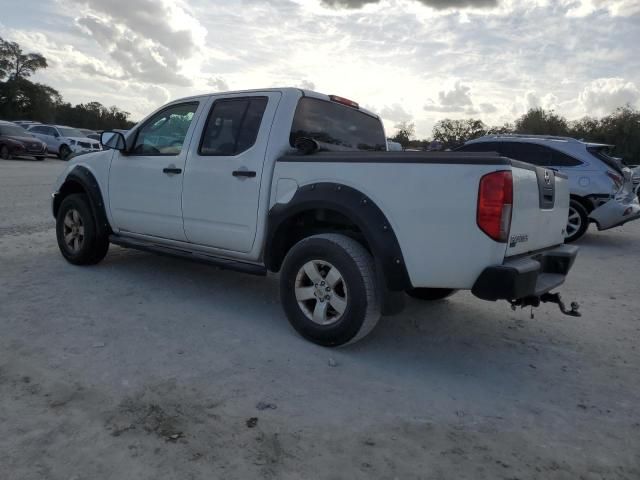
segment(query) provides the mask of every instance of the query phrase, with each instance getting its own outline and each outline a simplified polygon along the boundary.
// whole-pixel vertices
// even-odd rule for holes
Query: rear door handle
[[[232,172],[233,177],[246,177],[251,178],[256,177],[256,173],[255,171],[245,170],[237,170]]]
[[[180,174],[182,173],[182,169],[181,168],[171,167],[167,167],[163,169],[163,173],[168,174]]]

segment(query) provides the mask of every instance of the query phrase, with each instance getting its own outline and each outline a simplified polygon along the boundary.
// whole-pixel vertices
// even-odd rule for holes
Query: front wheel
[[[565,243],[570,243],[582,237],[586,233],[589,224],[588,213],[584,206],[579,202],[571,198],[570,203],[568,217],[568,222],[566,228],[565,239]]]
[[[381,308],[374,267],[374,260],[370,253],[358,242],[347,236],[336,234],[319,234],[302,240],[292,247],[285,258],[281,272],[280,287],[281,302],[291,325],[305,338],[314,343],[324,346],[338,346],[359,340],[368,334],[375,326],[381,315]]]
[[[0,158],[4,160],[8,160],[12,158],[9,148],[6,145],[2,145],[0,148]]]
[[[59,150],[59,158],[62,160],[68,160],[70,155],[71,155],[71,149],[66,145],[62,145]]]
[[[435,301],[444,299],[454,294],[456,291],[455,289],[443,288],[413,288],[406,291],[409,296],[420,300],[431,301]]]
[[[89,265],[98,263],[106,256],[109,246],[108,236],[99,234],[87,196],[83,194],[72,194],[65,198],[59,208],[56,220],[56,233],[59,249],[66,260],[75,265]]]

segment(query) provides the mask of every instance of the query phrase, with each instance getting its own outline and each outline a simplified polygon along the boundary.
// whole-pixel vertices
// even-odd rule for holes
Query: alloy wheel
[[[338,322],[347,308],[348,300],[348,293],[347,286],[340,271],[330,263],[322,260],[312,260],[305,263],[298,271],[295,282],[295,294],[298,305],[307,318],[320,325],[330,325]]]
[[[569,206],[568,219],[566,230],[565,237],[571,237],[577,233],[580,229],[582,225],[582,218],[579,212],[572,206]]]
[[[84,231],[84,224],[80,213],[75,209],[71,209],[67,211],[64,219],[63,228],[63,233],[65,245],[74,254],[79,252],[83,245],[85,236]]]

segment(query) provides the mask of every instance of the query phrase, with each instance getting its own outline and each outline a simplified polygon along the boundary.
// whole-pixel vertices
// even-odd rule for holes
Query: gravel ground
[[[236,479],[259,478],[296,479],[640,479],[640,301],[638,294],[640,263],[640,222],[603,233],[591,232],[581,243],[581,253],[563,291],[567,300],[580,300],[583,318],[563,317],[555,306],[543,305],[531,321],[528,310],[512,312],[506,303],[485,303],[462,291],[445,301],[429,304],[408,300],[405,313],[384,319],[367,339],[351,347],[329,351],[300,339],[287,323],[278,302],[276,277],[254,277],[113,246],[104,262],[94,267],[75,267],[65,262],[57,250],[49,203],[50,186],[65,164],[50,158],[44,162],[4,161],[0,168],[0,479]]]

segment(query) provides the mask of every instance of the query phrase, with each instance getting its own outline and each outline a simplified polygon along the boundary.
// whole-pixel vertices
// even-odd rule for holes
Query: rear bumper
[[[569,245],[562,245],[557,247],[507,260],[501,265],[487,267],[477,279],[472,289],[472,293],[480,299],[492,301],[501,300],[516,300],[531,297],[538,297],[564,283],[565,278],[573,264],[578,252],[578,247]]]
[[[594,210],[590,213],[589,218],[596,223],[599,231],[609,229],[623,225],[628,222],[640,218],[640,203],[636,192],[630,190],[622,193]]]

